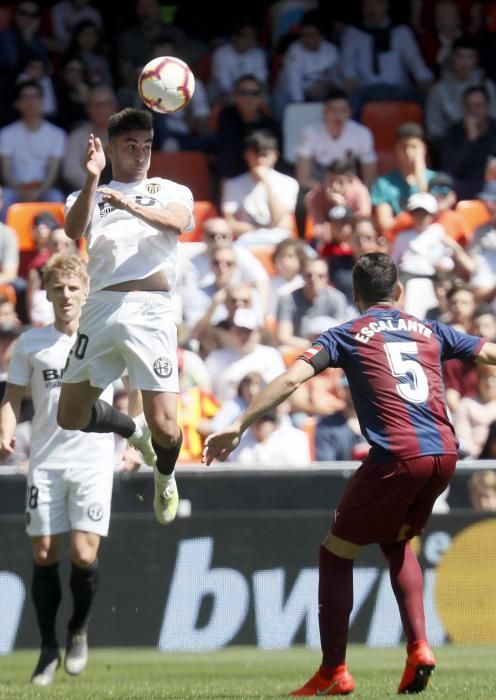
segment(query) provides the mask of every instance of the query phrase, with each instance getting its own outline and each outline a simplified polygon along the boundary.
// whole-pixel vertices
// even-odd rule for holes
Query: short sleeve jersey
[[[175,289],[176,282],[178,234],[175,229],[159,230],[127,211],[116,209],[102,199],[102,195],[97,191],[90,223],[86,232],[88,259],[88,270],[90,277],[90,294],[108,286],[130,280],[143,279],[159,271],[164,271],[172,291]],[[169,203],[183,204],[190,213],[190,220],[186,230],[190,232],[194,227],[193,212],[193,199],[191,191],[186,187],[169,180],[156,177],[136,182],[126,183],[111,181],[108,186],[145,207],[166,208]],[[79,192],[75,192],[68,197],[66,204],[66,214],[75,202]]]
[[[20,386],[31,386],[34,409],[31,444],[30,469],[40,468],[49,469],[65,469],[71,467],[92,468],[98,465],[103,469],[113,468],[114,458],[114,439],[112,434],[90,434],[78,431],[68,431],[59,427],[56,418],[63,373],[69,351],[76,339],[76,335],[70,336],[60,332],[52,324],[39,328],[30,330],[22,334],[16,342],[8,370],[8,382]],[[112,403],[113,388],[109,387],[102,394],[103,399]]]
[[[452,358],[475,360],[485,341],[477,337],[458,332],[449,326],[432,321],[421,321],[395,308],[379,305],[371,307],[362,316],[324,332],[301,358],[309,361],[323,347],[329,355],[328,367],[341,367],[346,374],[362,433],[371,445],[369,460],[408,459],[427,455],[457,454],[457,440],[447,414],[442,377],[441,362]]]

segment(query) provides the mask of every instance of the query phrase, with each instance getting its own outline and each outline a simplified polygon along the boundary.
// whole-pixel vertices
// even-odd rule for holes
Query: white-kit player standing
[[[67,432],[58,426],[56,417],[62,377],[68,354],[75,341],[82,306],[88,294],[88,275],[84,262],[77,256],[59,254],[51,258],[42,272],[48,299],[53,303],[55,319],[53,324],[27,331],[17,340],[9,366],[6,389],[0,410],[0,459],[6,458],[15,448],[14,434],[20,413],[21,403],[27,387],[31,388],[34,410],[26,503],[27,533],[31,537],[34,565],[32,584],[32,596],[41,636],[41,653],[31,680],[35,685],[49,685],[53,680],[60,658],[56,634],[56,616],[62,595],[58,569],[63,533],[70,531],[70,550],[71,566],[70,585],[74,606],[68,629],[65,659],[65,671],[78,675],[87,665],[87,629],[90,609],[98,584],[98,551],[101,537],[107,535],[110,513],[114,460],[114,436],[97,434],[85,435],[78,431]],[[105,391],[105,397],[112,401],[112,387]]]
[[[172,181],[156,177],[148,179],[153,133],[151,112],[128,108],[112,116],[108,123],[108,154],[111,160],[113,180],[105,187],[97,187],[106,159],[100,140],[90,134],[86,166],[87,178],[82,190],[69,196],[66,207],[65,231],[73,240],[86,236],[90,279],[90,293],[83,310],[76,343],[70,355],[63,381],[57,419],[61,427],[89,432],[114,432],[126,438],[144,454],[145,461],[154,466],[155,487],[154,508],[157,519],[163,524],[171,522],[177,513],[178,495],[173,472],[181,448],[182,436],[177,421],[178,374],[176,353],[177,333],[173,315],[172,295],[176,278],[178,235],[194,227],[192,194],[189,189]],[[144,413],[134,419],[121,413],[100,398],[101,390],[127,369],[131,390],[138,389],[142,391]]]

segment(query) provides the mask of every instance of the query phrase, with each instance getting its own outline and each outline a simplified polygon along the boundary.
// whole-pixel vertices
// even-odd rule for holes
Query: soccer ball
[[[157,113],[172,113],[184,108],[189,102],[194,92],[195,80],[192,71],[186,63],[175,57],[166,56],[153,59],[145,65],[140,75],[138,83],[138,90],[141,98],[145,105]]]

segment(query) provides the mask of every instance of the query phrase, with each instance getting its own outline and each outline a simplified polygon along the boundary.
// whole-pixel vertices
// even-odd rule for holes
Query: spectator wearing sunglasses
[[[247,172],[248,166],[244,158],[245,140],[248,134],[252,131],[264,129],[272,133],[276,138],[280,151],[281,139],[281,130],[279,124],[268,112],[263,93],[263,85],[254,74],[247,74],[240,77],[234,84],[233,99],[233,104],[227,105],[220,111],[217,128],[217,174],[222,179],[231,178]]]

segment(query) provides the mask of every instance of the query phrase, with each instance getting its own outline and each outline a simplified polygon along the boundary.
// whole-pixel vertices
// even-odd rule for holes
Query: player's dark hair
[[[253,151],[258,154],[262,154],[268,151],[278,150],[278,144],[277,139],[271,131],[263,129],[250,131],[244,141],[244,149]]]
[[[399,126],[396,131],[396,142],[406,139],[417,138],[424,141],[424,132],[422,126],[416,123],[412,122],[405,122]]]
[[[151,112],[139,109],[131,108],[126,108],[110,116],[107,127],[109,142],[116,136],[134,131],[148,131],[153,133],[153,120]]]
[[[384,253],[378,252],[371,252],[363,255],[358,259],[353,268],[353,285],[355,292],[361,300],[369,304],[393,300],[398,281],[398,274],[396,264],[390,256]]]

